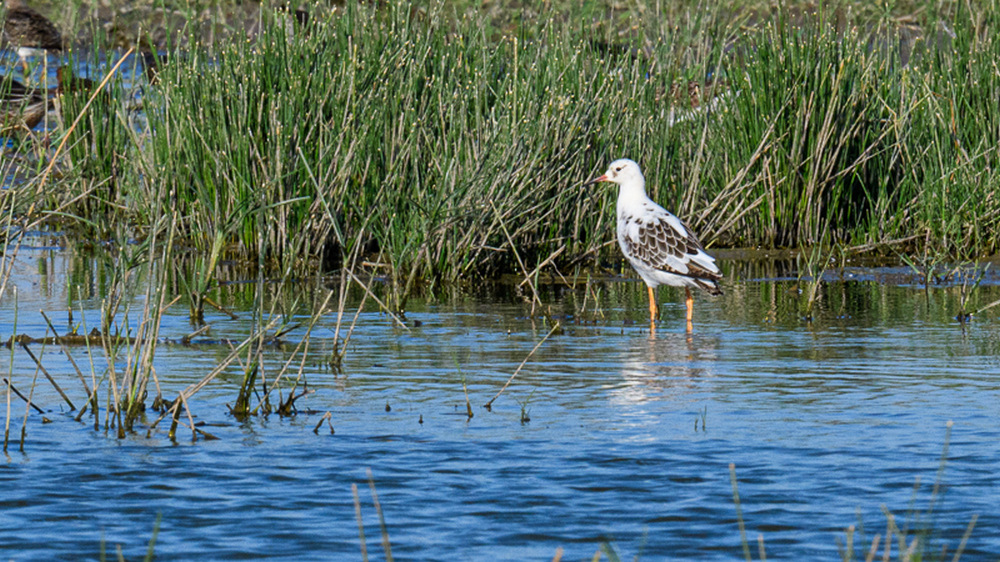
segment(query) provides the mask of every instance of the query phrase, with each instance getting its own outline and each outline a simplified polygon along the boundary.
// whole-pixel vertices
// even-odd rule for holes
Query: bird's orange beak
[[[591,180],[587,181],[584,185],[590,185],[596,183],[608,181],[607,175],[605,174]]]

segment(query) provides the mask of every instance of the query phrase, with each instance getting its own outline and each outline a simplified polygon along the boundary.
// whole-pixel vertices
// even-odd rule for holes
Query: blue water
[[[103,542],[111,558],[118,545],[129,560],[144,556],[158,516],[161,520],[154,551],[158,560],[276,559],[295,560],[361,559],[361,546],[351,486],[357,484],[368,556],[384,560],[379,525],[366,470],[371,469],[393,554],[399,560],[550,560],[561,547],[564,560],[590,559],[604,543],[625,559],[739,560],[743,554],[728,468],[734,463],[748,539],[755,559],[760,534],[770,560],[838,559],[848,525],[864,526],[853,542],[861,560],[875,535],[886,536],[885,506],[901,529],[931,528],[927,558],[946,547],[950,560],[973,514],[979,517],[962,559],[995,559],[1000,553],[1000,493],[995,468],[1000,457],[1000,343],[991,309],[966,325],[958,324],[959,287],[921,289],[869,281],[829,281],[810,323],[803,319],[803,297],[791,281],[774,282],[738,262],[724,262],[730,281],[722,298],[698,297],[693,333],[684,331],[681,294],[661,290],[662,322],[653,339],[643,324],[645,289],[632,281],[612,280],[577,290],[546,288],[542,297],[565,326],[543,343],[489,412],[484,407],[553,324],[528,317],[530,307],[502,291],[415,299],[408,305],[410,329],[398,328],[372,307],[362,312],[339,375],[322,365],[331,345],[336,314],[327,314],[315,329],[303,374],[311,394],[299,400],[299,415],[258,417],[240,423],[229,414],[242,374],[234,365],[189,401],[197,423],[218,440],[192,439],[182,427],[174,444],[162,424],[147,438],[155,413],[149,410],[139,431],[121,440],[87,414],[80,423],[40,374],[33,398],[47,413],[28,415],[24,451],[17,450],[26,405],[11,398],[11,444],[0,468],[0,553],[12,560],[96,559]],[[43,309],[63,331],[68,302],[94,327],[104,286],[93,262],[60,250],[22,249],[9,291],[0,305],[0,338],[9,337],[16,313],[19,333],[44,334]],[[228,354],[219,340],[247,335],[252,315],[238,307],[247,285],[233,286],[227,301],[242,319],[208,313],[212,329],[195,347],[161,344],[154,359],[159,382],[167,399],[206,374]],[[32,349],[78,407],[84,401],[82,385],[58,349]],[[22,392],[30,389],[36,367],[22,350],[0,349],[0,368]],[[192,331],[183,303],[170,311],[160,336],[177,339]],[[265,372],[271,381],[290,352],[269,352]],[[949,420],[953,422],[939,493],[933,496]],[[997,287],[985,286],[974,297],[981,306],[1000,297]],[[90,381],[89,361],[85,348],[72,351]],[[467,386],[475,417],[466,418],[463,380]],[[327,411],[334,428],[313,429]],[[108,363],[95,349],[97,374]],[[305,336],[302,327],[286,337],[293,343]],[[361,299],[359,294],[348,308],[348,322]]]

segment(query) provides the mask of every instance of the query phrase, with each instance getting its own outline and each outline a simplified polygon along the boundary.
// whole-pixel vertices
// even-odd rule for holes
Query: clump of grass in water
[[[162,513],[158,513],[154,523],[151,537],[147,546],[146,553],[143,558],[144,562],[152,562],[155,558],[154,553],[155,547],[159,532],[162,519]],[[105,562],[106,558],[106,544],[102,535],[98,558],[99,562]],[[120,543],[116,548],[116,560],[123,561],[125,560]]]
[[[324,300],[314,308],[305,332],[283,364],[278,368],[271,381],[267,380],[265,369],[264,352],[267,347],[277,341],[287,333],[300,326],[282,324],[282,316],[276,308],[276,301],[272,301],[270,310],[265,308],[263,297],[264,282],[258,278],[258,286],[255,318],[258,325],[256,336],[249,339],[244,364],[244,376],[234,406],[230,407],[230,413],[240,420],[246,420],[250,415],[268,414],[274,411],[283,417],[296,414],[296,401],[312,392],[306,386],[304,375],[306,363],[308,359],[312,333],[333,297],[335,291],[327,290]],[[276,393],[278,397],[278,404],[273,407],[269,400]],[[281,279],[278,290],[291,280],[287,277]],[[269,338],[265,335],[274,328],[274,335]],[[256,406],[252,405],[252,397],[258,397]],[[289,387],[281,386],[291,378]],[[263,392],[257,392],[258,384]],[[293,364],[298,357],[298,365]],[[296,393],[301,386],[302,390]]]
[[[978,57],[997,50],[995,42],[971,40],[983,14],[959,8],[953,15],[931,14],[924,29],[931,38],[944,16],[956,26],[950,47],[932,40],[921,41],[905,65],[893,39],[898,29],[888,18],[874,21],[874,26],[854,25],[840,33],[820,17],[796,25],[780,16],[774,23],[751,28],[740,36],[729,66],[736,94],[719,116],[717,130],[728,134],[707,135],[708,153],[726,156],[709,161],[700,179],[709,187],[696,186],[712,201],[700,215],[715,225],[726,225],[725,239],[733,242],[796,245],[817,243],[830,223],[835,242],[852,238],[867,242],[906,237],[916,228],[929,227],[933,246],[953,248],[957,240],[968,241],[987,251],[997,242],[987,243],[973,217],[993,214],[983,202],[984,189],[995,180],[994,171],[969,175],[971,161],[992,159],[986,144],[978,141],[971,153],[960,138],[979,139],[991,126],[970,122],[967,137],[960,123],[952,124],[940,116],[957,115],[949,109],[953,102],[940,95],[955,65],[963,61],[978,68]],[[730,209],[741,204],[754,209],[735,221]],[[944,178],[955,178],[961,167],[962,187],[941,185]],[[995,123],[1000,116],[995,108],[986,110],[986,123]],[[936,197],[949,199],[946,214]],[[965,87],[948,87],[954,95],[965,91]],[[736,184],[713,193],[712,186]],[[915,216],[927,217],[928,221],[912,221]]]
[[[796,255],[796,259],[798,270],[798,284],[800,288],[805,285],[804,291],[806,298],[804,318],[806,322],[811,324],[814,319],[814,309],[820,298],[820,290],[827,268],[835,261],[833,257],[838,248],[824,249],[825,235],[818,245]],[[804,282],[805,277],[809,280]]]
[[[964,324],[972,319],[976,311],[971,308],[971,301],[978,291],[980,285],[991,265],[988,263],[984,266],[977,262],[971,264],[967,263],[960,264],[954,268],[954,275],[960,280],[960,309],[955,319]]]
[[[83,65],[100,75],[115,62],[103,62],[98,58],[99,50],[95,49],[89,59],[79,60],[73,55],[60,70],[62,93],[59,106],[62,111],[62,119],[69,135],[67,150],[69,161],[68,169],[83,183],[92,182],[99,184],[99,191],[81,202],[81,206],[96,205],[90,209],[81,209],[81,214],[95,218],[114,213],[119,204],[118,183],[128,175],[135,173],[136,168],[132,163],[136,152],[141,149],[128,122],[128,109],[125,104],[133,99],[133,92],[126,88],[120,74],[116,73],[103,88],[99,89],[100,82],[76,74],[79,66]],[[69,124],[77,123],[70,131]]]
[[[520,407],[520,422],[522,425],[526,424],[531,421],[530,412],[528,408],[529,404],[534,392],[528,394],[528,397],[522,402],[515,398],[515,401],[517,401]]]
[[[100,332],[104,354],[107,360],[106,374],[110,387],[107,394],[109,403],[105,425],[115,427],[119,439],[131,432],[145,410],[148,385],[152,382],[159,398],[159,384],[153,362],[158,343],[159,328],[163,315],[172,303],[168,301],[166,271],[171,263],[173,230],[164,225],[139,244],[132,244],[127,233],[118,231],[112,247],[105,256],[111,272],[110,288],[102,303]],[[140,276],[146,281],[142,310],[137,327],[130,324],[130,310],[136,291],[140,290]],[[119,374],[117,365],[122,353],[125,357],[124,367]],[[162,247],[157,243],[160,236],[168,238]]]
[[[863,545],[855,545],[855,533],[864,526],[849,525],[845,531],[846,546],[838,540],[838,548],[841,558],[845,562],[857,559],[856,546],[861,546],[865,561],[875,560],[881,542],[884,546],[883,560],[889,560],[892,552],[892,539],[894,534],[898,545],[898,558],[904,561],[930,559],[943,559],[948,547],[946,543],[939,545],[931,543],[934,536],[934,511],[941,495],[953,421],[948,421],[939,465],[927,508],[924,512],[911,509],[908,513],[907,521],[902,530],[897,526],[895,516],[883,505],[882,510],[886,517],[887,525],[885,539],[879,533],[874,536],[865,553]],[[730,463],[729,470],[740,535],[740,540],[744,558],[748,562],[752,559],[744,522],[738,489],[735,465]],[[979,515],[974,513],[953,555],[952,560],[960,560]],[[766,559],[763,534],[758,534],[758,552],[761,561]],[[914,500],[920,484],[919,477],[914,487]]]
[[[694,428],[697,433],[698,429],[698,423],[700,419],[701,425],[701,431],[703,432],[707,431],[706,423],[707,417],[707,405],[699,412],[699,416],[695,420]]]

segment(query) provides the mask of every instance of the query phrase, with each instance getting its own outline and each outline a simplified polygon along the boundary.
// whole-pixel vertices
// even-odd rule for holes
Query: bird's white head
[[[623,186],[637,186],[644,189],[645,184],[645,180],[639,165],[635,161],[628,159],[620,159],[611,163],[605,174],[589,181],[588,183],[607,182],[613,182]]]

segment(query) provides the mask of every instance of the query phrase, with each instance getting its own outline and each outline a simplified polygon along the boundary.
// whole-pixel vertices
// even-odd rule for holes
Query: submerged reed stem
[[[749,545],[746,534],[740,499],[738,489],[735,467],[735,463],[730,463],[729,468],[730,478],[732,489],[734,504],[736,509],[737,519],[740,535],[741,544],[743,551],[744,557],[747,562],[751,562],[752,559]]]
[[[356,520],[357,520],[359,536],[361,555],[362,561],[367,562],[368,560],[367,547],[364,530],[360,500],[358,492],[358,488],[356,483],[352,483],[351,488],[355,510]]]
[[[383,512],[378,497],[371,468],[366,468],[366,471],[375,509],[379,520],[381,535],[382,546],[386,558],[386,562],[392,562],[393,559],[391,549],[388,532]]]

